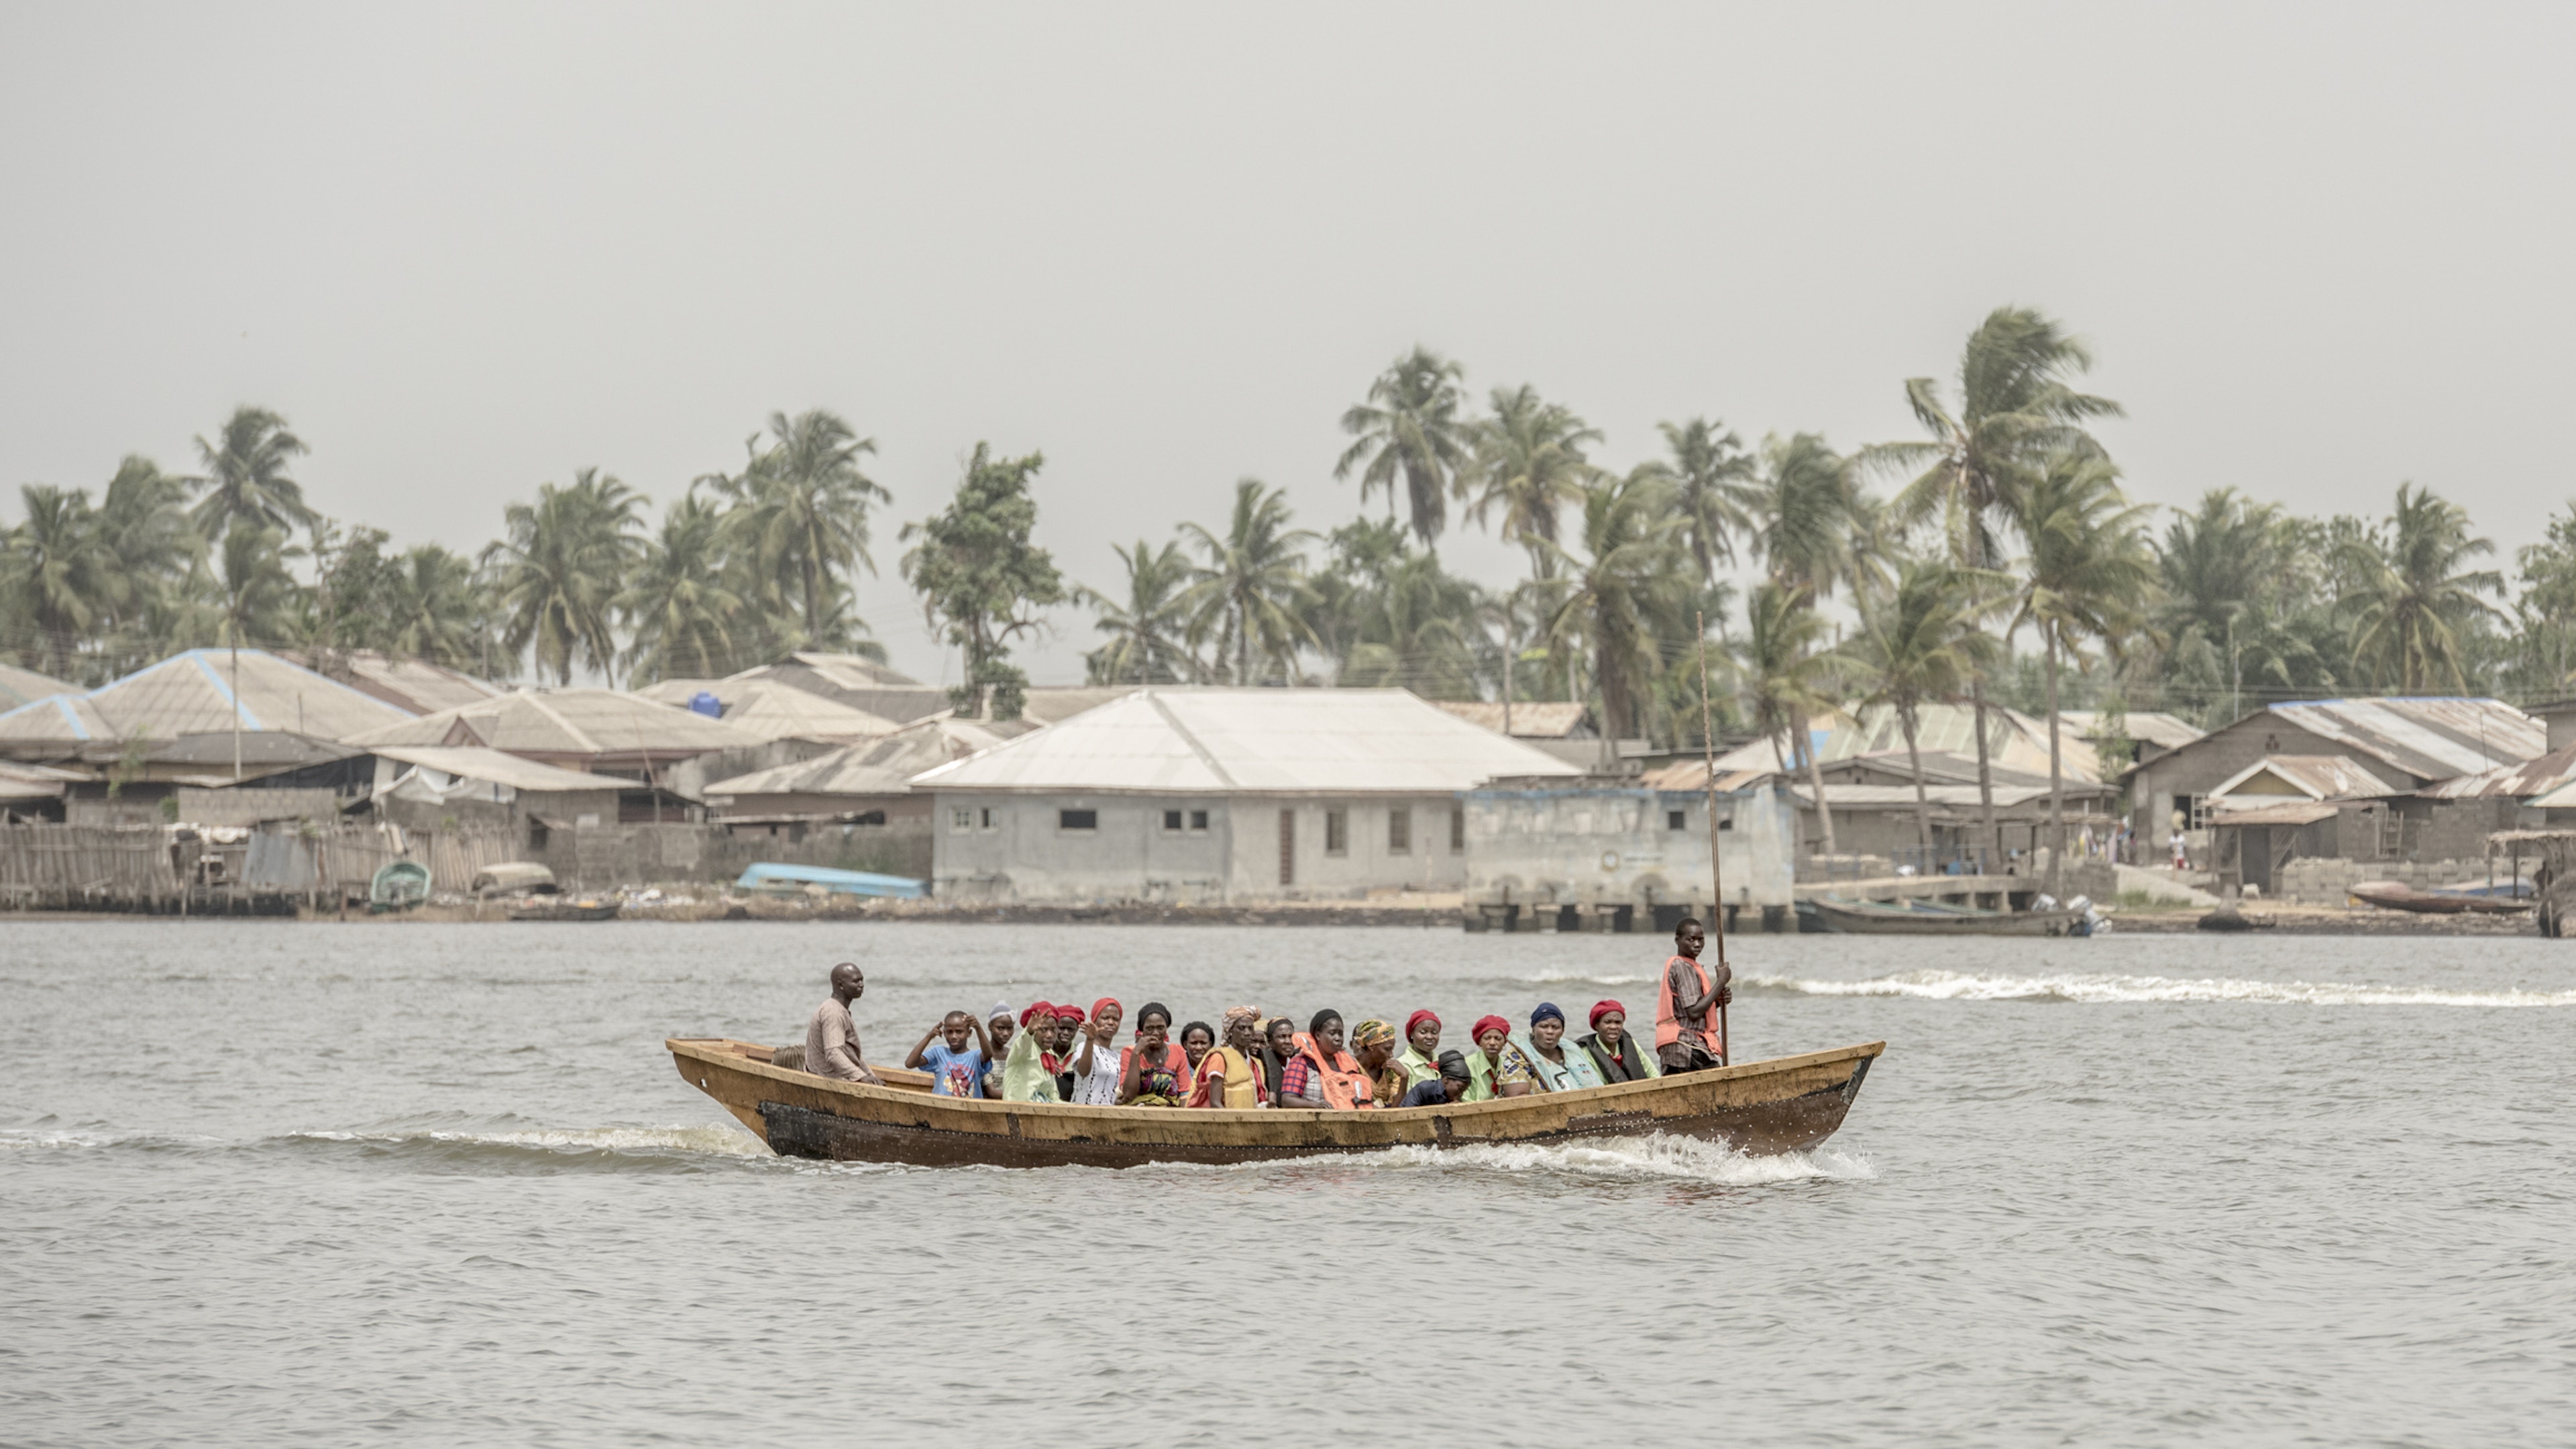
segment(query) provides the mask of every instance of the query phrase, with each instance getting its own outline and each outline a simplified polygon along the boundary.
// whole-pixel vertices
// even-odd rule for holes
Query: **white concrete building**
[[[998,747],[914,776],[913,789],[935,797],[934,890],[941,898],[973,901],[1234,903],[1273,900],[1364,898],[1373,890],[1461,891],[1467,878],[1465,793],[1494,777],[1571,776],[1577,769],[1525,744],[1461,720],[1405,691],[1243,688],[1148,687]]]

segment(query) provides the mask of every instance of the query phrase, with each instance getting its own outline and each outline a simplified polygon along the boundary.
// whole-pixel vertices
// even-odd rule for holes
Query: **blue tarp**
[[[920,898],[926,895],[925,883],[917,879],[815,866],[763,862],[750,865],[734,884],[745,889],[769,885],[819,885],[831,892],[880,897]]]

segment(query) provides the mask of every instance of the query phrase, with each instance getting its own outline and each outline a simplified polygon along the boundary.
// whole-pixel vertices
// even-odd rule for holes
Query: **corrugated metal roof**
[[[2540,721],[2495,699],[2439,698],[2360,698],[2275,704],[2270,712],[2302,729],[2361,752],[2421,780],[2436,781],[2531,760],[2546,751],[2546,729]]]
[[[2236,809],[2237,801],[2222,802],[2209,818],[2213,826],[2235,826],[2304,825],[2332,817],[2338,813],[2338,805],[2331,801],[2283,800],[2278,797],[2249,797],[2253,799],[2267,799],[2276,803],[2251,804]]]
[[[881,737],[899,728],[897,722],[773,679],[734,679],[713,681],[674,680],[636,691],[639,696],[684,711],[698,692],[713,693],[724,707],[723,721],[767,740],[797,739],[840,744]]]
[[[429,661],[391,657],[376,651],[355,651],[341,659],[358,689],[414,714],[426,714],[499,696],[507,691],[502,686]]]
[[[703,793],[711,804],[738,802],[758,809],[757,797],[789,795],[897,795],[909,793],[912,777],[937,766],[1001,744],[1005,739],[980,723],[946,718],[919,722],[884,737],[851,746],[808,760],[708,784]]]
[[[1587,723],[1588,707],[1580,702],[1550,701],[1523,701],[1512,704],[1509,735],[1516,738],[1568,739],[1577,737]],[[1464,701],[1434,701],[1436,707],[1488,730],[1504,732],[1504,706],[1498,702]]]
[[[22,755],[58,755],[74,753],[91,744],[117,741],[116,731],[85,697],[75,694],[55,694],[0,714],[0,752]]]
[[[1466,790],[1499,776],[1575,776],[1583,771],[1540,750],[1469,724],[1402,690],[1216,688],[1153,686],[978,755],[930,770],[912,781],[914,789],[1183,794],[1443,794]]]
[[[1917,802],[1913,786],[1830,784],[1825,785],[1826,800],[1834,809],[1913,808]],[[1976,786],[1928,785],[1923,793],[1930,804],[1946,807],[1981,807],[1981,797]],[[2009,787],[1997,785],[1993,797],[1997,808],[2009,808],[2049,797],[2047,785]],[[1812,809],[1813,792],[1802,780],[1792,780],[1788,790],[1801,805]],[[2093,798],[2099,792],[2087,790],[2082,796],[2070,795],[2070,800]]]
[[[74,694],[79,692],[73,684],[0,662],[0,709],[9,709],[57,694]]]
[[[229,649],[188,650],[77,697],[86,708],[56,704],[53,721],[29,714],[44,710],[45,700],[0,717],[0,740],[41,739],[82,743],[140,738],[161,743],[189,735],[249,731],[285,731],[334,740],[410,718],[408,712],[260,649],[238,650],[238,670]]]
[[[518,691],[351,737],[347,743],[370,749],[379,746],[477,745],[521,755],[578,757],[683,756],[765,744],[761,737],[732,725],[626,693],[601,689],[571,689],[541,693]]]
[[[2388,784],[2348,757],[2328,755],[2266,755],[2208,792],[2213,801],[2232,797],[2275,798],[2291,792],[2311,800],[2368,798],[2396,793]],[[2285,788],[2261,789],[2266,778]]]
[[[383,758],[434,770],[453,776],[506,785],[524,792],[551,792],[626,790],[637,788],[635,781],[562,769],[489,748],[465,746],[379,746],[367,751]]]
[[[2127,738],[2153,744],[2168,750],[2178,748],[2202,737],[2206,733],[2168,712],[2130,712],[2123,717],[2122,732]],[[2098,738],[2108,716],[2102,712],[2065,710],[2059,713],[2065,728],[2089,740]]]
[[[2547,795],[2576,782],[2576,745],[2526,761],[2471,775],[2461,776],[2426,786],[2417,792],[2420,797],[2433,799],[2518,798]]]
[[[1088,686],[1032,687],[1026,690],[1023,717],[1042,725],[1054,724],[1128,695],[1141,686],[1119,685],[1115,686]]]
[[[2049,774],[2048,730],[2045,722],[2000,706],[1990,705],[1987,710],[1988,751],[1991,764],[2042,776]],[[1906,745],[1901,719],[1893,708],[1874,707],[1861,710],[1846,724],[1836,727],[1817,750],[1819,760],[1827,763],[1857,755],[1905,751]],[[1976,752],[1975,710],[1969,705],[1927,704],[1917,709],[1917,745],[1924,751],[1942,751],[1973,758]],[[2071,726],[2061,726],[2062,773],[2069,778],[2098,779],[2096,753]]]

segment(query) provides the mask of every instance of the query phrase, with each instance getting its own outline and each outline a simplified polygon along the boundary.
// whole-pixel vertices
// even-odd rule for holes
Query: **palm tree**
[[[647,501],[615,478],[584,467],[568,488],[542,483],[536,505],[510,504],[505,511],[506,538],[487,546],[482,559],[493,572],[504,617],[503,646],[514,657],[531,648],[539,677],[549,672],[568,687],[576,653],[591,667],[607,673],[617,660],[611,614],[640,546],[638,509]]]
[[[890,494],[861,471],[858,459],[875,451],[874,440],[858,437],[845,419],[818,408],[794,417],[775,411],[768,421],[774,441],[765,449],[755,449],[740,479],[713,479],[743,506],[732,521],[765,589],[798,620],[808,641],[825,642],[831,637],[836,615],[846,611],[848,581],[860,567],[875,572],[870,552],[869,505],[889,501]],[[843,634],[857,621],[851,618],[838,626]]]
[[[2400,484],[2385,545],[2364,539],[2344,544],[2345,563],[2359,578],[2352,637],[2352,662],[2378,686],[2412,694],[2439,688],[2465,694],[2461,631],[2474,619],[2499,613],[2481,595],[2504,593],[2503,579],[2498,571],[2464,569],[2467,559],[2494,552],[2491,541],[2470,535],[2467,511],[2427,490]]]
[[[1665,421],[1658,425],[1669,451],[1687,541],[1704,583],[1713,580],[1718,563],[1734,563],[1732,536],[1751,527],[1744,509],[1757,461],[1745,452],[1738,437],[1714,419],[1694,418],[1680,425]]]
[[[1371,591],[1359,629],[1360,641],[1354,646],[1338,683],[1350,687],[1402,687],[1428,699],[1475,699],[1476,657],[1468,630],[1481,605],[1481,592],[1474,584],[1446,573],[1434,552],[1404,552],[1387,571],[1381,588]]]
[[[422,544],[405,551],[394,559],[383,630],[388,652],[454,667],[480,666],[489,641],[477,610],[478,595],[471,561],[436,544]]]
[[[83,644],[93,638],[100,621],[113,616],[122,579],[85,490],[26,484],[21,490],[25,518],[6,535],[6,553],[0,553],[0,595],[14,621],[33,630],[37,658],[48,673],[64,678],[74,677],[73,663]]]
[[[1672,484],[1659,467],[1646,464],[1622,478],[1597,480],[1583,489],[1580,541],[1586,554],[1580,557],[1553,543],[1542,544],[1563,566],[1568,588],[1546,625],[1549,639],[1579,639],[1590,657],[1601,700],[1603,732],[1612,741],[1635,731],[1642,703],[1662,669],[1660,639],[1688,632],[1677,616],[1689,603]]]
[[[1891,589],[1869,591],[1862,600],[1858,634],[1844,652],[1868,686],[1860,703],[1894,710],[1907,745],[1918,808],[1918,840],[1928,859],[1934,835],[1918,739],[1920,706],[1957,698],[1996,652],[1996,642],[1982,627],[1987,605],[1978,596],[1982,578],[1943,559],[1907,558],[1901,562]]]
[[[281,530],[311,524],[316,516],[304,498],[300,484],[287,474],[292,459],[309,451],[276,413],[247,405],[236,408],[212,443],[201,435],[194,440],[205,473],[186,481],[204,491],[193,513],[198,532],[212,541],[237,521]]]
[[[2118,486],[2116,467],[2097,451],[2068,451],[2053,455],[2029,482],[2020,502],[2020,522],[2028,544],[2016,614],[2006,634],[2026,623],[2038,628],[2046,655],[2050,750],[2052,846],[2047,890],[2059,894],[2066,841],[2060,712],[2061,670],[2089,638],[2103,641],[2116,656],[2140,621],[2157,574],[2145,529],[2146,507],[2130,504]]]
[[[1402,478],[1415,534],[1427,545],[1435,543],[1445,524],[1446,500],[1455,489],[1459,475],[1472,465],[1473,426],[1461,417],[1463,368],[1418,345],[1371,384],[1366,402],[1351,407],[1342,417],[1342,428],[1355,439],[1336,464],[1335,478],[1346,479],[1355,467],[1362,467],[1362,505],[1373,490],[1384,489],[1393,511],[1398,477]]]
[[[2053,453],[2102,451],[2085,427],[2094,418],[2123,416],[2119,403],[2073,390],[2068,378],[2090,369],[2091,353],[2056,321],[2031,308],[2004,306],[1992,311],[1962,349],[1957,411],[1946,406],[1934,378],[1920,377],[1905,381],[1906,400],[1929,440],[1878,445],[1863,452],[1872,465],[1914,474],[1891,505],[1897,523],[1908,528],[1939,514],[1954,562],[1971,569],[1993,569],[2008,551],[2001,536],[2025,484],[2044,458]],[[1983,674],[1971,681],[1983,830],[1992,846],[2001,849],[1994,810]]]
[[[107,634],[110,672],[124,672],[157,656],[145,631],[145,616],[187,576],[190,565],[206,551],[205,540],[192,528],[185,505],[186,481],[165,474],[149,459],[131,454],[122,460],[103,495],[96,519],[101,541],[121,582],[102,627]]]
[[[1194,639],[1214,637],[1218,659],[1235,655],[1234,684],[1253,683],[1254,654],[1294,683],[1296,649],[1316,640],[1298,608],[1304,593],[1305,545],[1316,540],[1313,532],[1288,527],[1291,515],[1283,490],[1269,489],[1257,479],[1243,478],[1236,486],[1230,526],[1222,539],[1195,523],[1183,523],[1180,531],[1206,557],[1184,599]]]
[[[2302,674],[2315,674],[2319,656],[2286,606],[2294,577],[2304,571],[2290,523],[2279,506],[2243,500],[2231,487],[2206,491],[2196,510],[2178,515],[2167,529],[2157,560],[2162,597],[2154,618],[2162,640],[2183,656],[2205,647],[2211,658],[2223,653],[2228,687],[2228,718],[2240,716],[2244,664],[2250,656],[2258,669],[2286,687]]]
[[[1824,854],[1837,853],[1831,811],[1807,722],[1815,712],[1832,707],[1839,658],[1821,647],[1827,627],[1810,602],[1794,588],[1769,580],[1757,586],[1748,602],[1746,638],[1740,648],[1741,673],[1748,687],[1750,712],[1755,729],[1773,742],[1775,757],[1783,772],[1803,766],[1818,813]]]
[[[1077,589],[1077,598],[1099,610],[1096,627],[1109,641],[1085,656],[1088,676],[1096,684],[1178,682],[1199,672],[1185,640],[1189,631],[1187,593],[1193,571],[1178,542],[1167,542],[1159,548],[1140,538],[1132,548],[1112,545],[1127,573],[1126,599],[1123,603],[1095,589]]]
[[[1801,433],[1784,440],[1773,436],[1763,442],[1758,477],[1739,494],[1748,545],[1774,582],[1810,600],[1831,596],[1839,581],[1857,576],[1865,567],[1874,511],[1859,489],[1854,461],[1835,454],[1817,434]]]
[[[630,583],[617,597],[616,606],[630,626],[630,643],[625,657],[630,683],[675,677],[704,678],[728,674],[738,667],[739,627],[746,602],[722,584],[724,517],[691,488],[666,513],[659,536],[647,544]]]
[[[1601,441],[1601,435],[1564,406],[1543,401],[1531,386],[1492,390],[1493,416],[1476,426],[1472,478],[1477,494],[1467,513],[1470,520],[1481,524],[1494,509],[1502,511],[1501,538],[1530,550],[1534,568],[1544,577],[1552,566],[1553,556],[1537,545],[1557,543],[1561,507],[1580,498],[1584,484],[1594,475],[1584,449]]]
[[[217,553],[218,639],[229,648],[232,698],[239,701],[239,652],[246,639],[256,645],[284,638],[292,627],[301,592],[286,563],[304,552],[288,545],[288,531],[238,517],[226,531]],[[242,778],[241,713],[236,703],[233,728],[234,780]]]

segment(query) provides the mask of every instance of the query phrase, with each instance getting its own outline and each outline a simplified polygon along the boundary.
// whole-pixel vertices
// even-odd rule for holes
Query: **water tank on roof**
[[[710,718],[721,718],[723,714],[723,705],[718,697],[707,691],[700,691],[693,695],[688,702],[688,707],[691,711]]]

